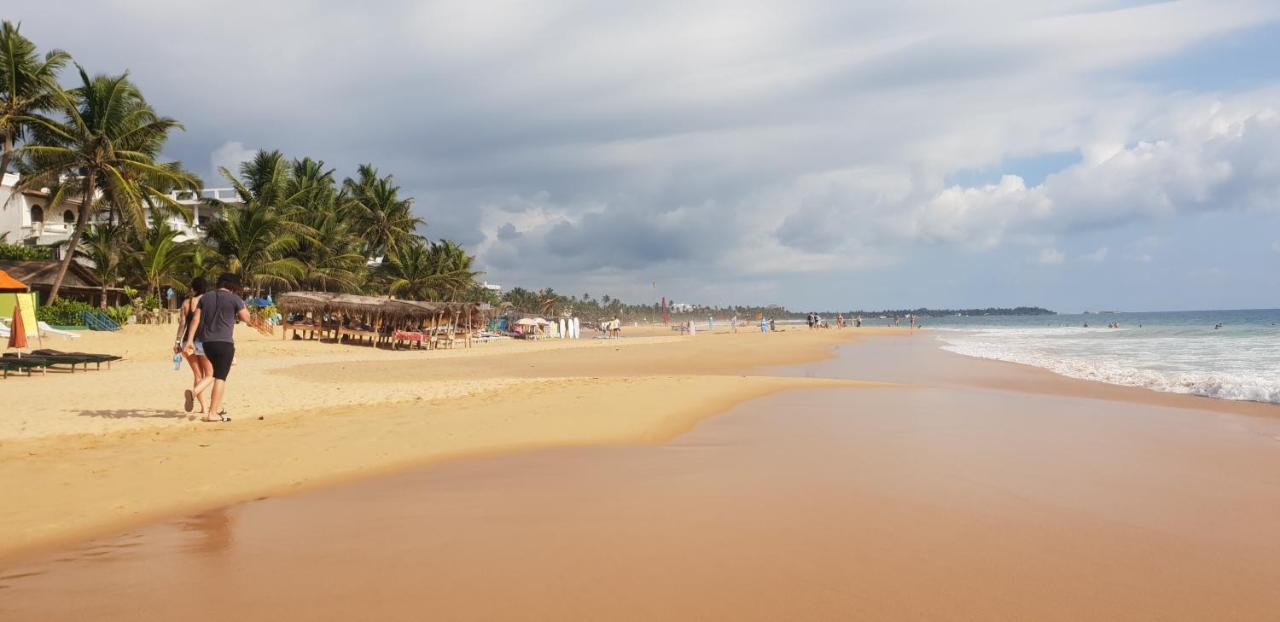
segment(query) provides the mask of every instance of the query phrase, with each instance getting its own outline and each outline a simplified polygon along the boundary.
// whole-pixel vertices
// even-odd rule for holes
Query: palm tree
[[[104,310],[107,306],[107,290],[120,280],[125,257],[128,252],[125,230],[119,226],[107,225],[99,225],[86,230],[80,245],[76,251],[76,257],[84,263],[89,264],[91,272],[97,277],[102,285],[100,305]]]
[[[560,296],[554,292],[553,288],[547,288],[544,290],[539,290],[540,301],[539,305],[541,313],[548,315],[554,314],[560,301]]]
[[[212,219],[208,226],[206,243],[221,259],[225,269],[239,276],[242,282],[251,286],[260,294],[263,287],[270,285],[290,286],[305,274],[306,268],[300,260],[293,256],[299,246],[298,234],[300,227],[284,218],[277,211],[251,201],[243,206],[231,206],[224,209],[222,217]]]
[[[360,239],[349,232],[347,225],[335,211],[315,214],[305,223],[311,231],[301,239],[296,254],[303,266],[303,272],[298,283],[312,289],[323,291],[357,291],[363,283],[366,275],[366,259],[360,251]]]
[[[426,244],[418,242],[402,246],[386,256],[380,268],[388,283],[388,290],[390,294],[413,300],[428,300],[434,297],[434,271],[431,263],[430,250]]]
[[[390,293],[409,299],[438,301],[443,300],[455,300],[470,287],[479,273],[472,270],[471,265],[474,259],[466,254],[456,243],[446,240],[435,243],[411,242],[397,248],[384,260],[381,271],[387,279]]]
[[[436,276],[435,289],[437,293],[437,300],[458,301],[481,273],[473,269],[474,257],[467,254],[463,248],[455,242],[448,240],[431,243],[429,252],[432,266]]]
[[[359,231],[365,242],[364,251],[366,257],[372,258],[385,256],[395,253],[398,248],[419,239],[415,231],[418,226],[425,224],[423,220],[413,215],[411,210],[412,198],[399,198],[399,187],[394,184],[392,176],[379,177],[377,169],[368,163],[358,167],[358,179],[347,178],[344,182],[344,189],[349,197],[349,205]]]
[[[82,85],[68,92],[59,90],[56,99],[65,121],[37,124],[32,139],[16,151],[30,163],[16,190],[23,191],[38,189],[65,179],[81,197],[75,230],[69,240],[50,294],[50,301],[55,300],[84,229],[99,207],[99,196],[110,196],[112,206],[119,209],[124,221],[140,232],[146,228],[144,201],[149,192],[138,180],[168,180],[175,184],[185,183],[188,178],[177,173],[175,166],[156,162],[154,156],[170,131],[182,127],[176,120],[156,115],[126,73],[114,76],[100,75],[92,78],[78,65]]]
[[[61,50],[51,50],[41,59],[34,43],[20,34],[20,27],[5,19],[0,25],[0,134],[3,138],[3,151],[0,155],[0,178],[5,174],[14,158],[16,144],[25,134],[28,127],[45,121],[40,115],[57,107],[57,75],[71,57]]]
[[[178,241],[179,232],[171,227],[166,220],[156,216],[151,227],[140,235],[140,246],[132,255],[130,264],[134,272],[140,280],[146,283],[148,296],[157,296],[163,286],[171,286],[181,290],[185,287],[180,277],[184,272],[192,253],[191,244]]]

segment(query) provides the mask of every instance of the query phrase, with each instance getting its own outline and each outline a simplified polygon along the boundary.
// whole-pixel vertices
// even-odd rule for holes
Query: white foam
[[[945,343],[943,349],[965,355],[1012,362],[1040,367],[1065,376],[1167,392],[1191,394],[1223,399],[1280,403],[1280,348],[1273,337],[1225,339],[1215,336],[1179,336],[1159,333],[1137,338],[1117,334],[1124,329],[1091,329],[1062,327],[1058,328],[991,328],[940,332]]]

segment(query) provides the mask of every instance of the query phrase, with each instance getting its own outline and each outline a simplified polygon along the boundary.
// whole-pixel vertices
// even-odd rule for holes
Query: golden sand
[[[0,556],[160,518],[282,492],[294,491],[458,456],[522,448],[652,441],[667,438],[734,404],[789,387],[840,383],[828,380],[741,376],[754,368],[827,358],[835,344],[861,335],[895,333],[892,329],[810,331],[804,328],[765,335],[752,331],[676,336],[666,329],[628,329],[623,340],[501,341],[470,348],[438,351],[395,351],[266,337],[240,329],[237,362],[231,373],[226,406],[234,420],[228,424],[206,424],[181,411],[181,391],[190,385],[190,371],[172,371],[171,326],[134,326],[116,334],[88,333],[78,341],[50,340],[46,347],[126,355],[109,370],[13,377],[0,382],[0,546]]]
[[[1280,408],[1107,388],[1034,369],[942,353],[930,339],[869,338],[828,359],[773,370],[799,381],[722,375],[619,376],[619,357],[641,361],[664,349],[734,350],[746,358],[753,342],[724,339],[606,350],[590,356],[597,377],[573,376],[568,352],[510,358],[558,377],[531,382],[493,399],[469,398],[438,412],[396,405],[323,416],[326,427],[228,428],[188,457],[219,473],[222,451],[241,461],[227,479],[276,478],[287,492],[290,477],[309,489],[312,464],[359,463],[366,448],[410,458],[447,447],[529,448],[551,428],[570,431],[551,445],[663,441],[642,446],[507,452],[215,509],[0,564],[0,618],[51,620],[348,620],[352,619],[741,620],[1274,620],[1280,597]],[[748,401],[672,440],[663,440],[745,395],[762,395],[782,386],[800,388]],[[827,337],[794,335],[773,341],[796,356]],[[380,363],[371,363],[379,373],[353,374],[352,383],[406,382]],[[879,390],[822,379],[868,378],[895,383]],[[118,466],[156,456],[99,453],[102,462]],[[327,374],[328,362],[289,368],[287,374]],[[144,490],[171,490],[175,483],[147,479]],[[475,374],[468,363],[449,373]]]

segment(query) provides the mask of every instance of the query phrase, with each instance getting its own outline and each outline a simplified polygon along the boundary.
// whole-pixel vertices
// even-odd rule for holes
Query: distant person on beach
[[[858,315],[855,319],[855,328],[859,328],[862,326],[863,320],[862,316]]]
[[[766,318],[762,315],[760,319],[759,325],[760,331],[762,334],[767,332],[769,324]]]
[[[738,333],[738,327],[739,319],[737,313],[733,313],[731,320],[731,333]]]
[[[776,322],[775,318],[770,317],[768,325],[771,332],[776,332]]]
[[[908,314],[908,318],[911,330],[912,328],[913,330],[916,326],[916,316],[913,314]]]
[[[192,324],[200,298],[207,288],[207,281],[202,277],[196,277],[190,283],[191,296],[185,300],[179,310],[179,325],[173,348],[175,354],[180,354],[187,362],[193,373],[193,389],[198,386],[204,378],[212,376],[212,366],[205,354],[202,343],[198,338],[193,341],[193,348],[189,351],[183,347],[187,331]],[[203,392],[193,394],[194,398],[199,404],[201,414],[206,412]]]
[[[198,336],[203,343],[204,351],[212,366],[212,375],[204,378],[196,388],[185,391],[185,410],[191,413],[194,396],[213,386],[209,407],[202,420],[208,422],[231,421],[222,405],[225,396],[226,382],[235,355],[234,328],[237,319],[249,325],[251,319],[244,301],[231,290],[239,288],[239,278],[231,273],[222,273],[217,282],[217,289],[203,295],[195,311],[191,325],[188,329],[184,350],[194,351],[194,342]]]

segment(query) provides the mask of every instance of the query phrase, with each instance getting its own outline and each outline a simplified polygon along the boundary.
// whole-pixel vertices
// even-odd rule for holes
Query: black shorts
[[[234,358],[235,351],[235,347],[234,343],[228,342],[203,342],[205,355],[211,363],[213,368],[213,375],[215,379],[226,381]]]

